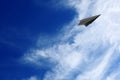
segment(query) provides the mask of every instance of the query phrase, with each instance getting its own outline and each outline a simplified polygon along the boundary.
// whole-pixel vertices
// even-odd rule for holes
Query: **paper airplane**
[[[85,25],[86,27],[98,18],[100,15],[95,15],[97,16],[94,16],[80,20],[80,23],[77,25]]]

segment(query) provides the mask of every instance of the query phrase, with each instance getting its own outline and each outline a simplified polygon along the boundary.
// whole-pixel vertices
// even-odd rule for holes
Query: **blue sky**
[[[120,36],[119,38],[120,32],[120,14],[119,16],[120,10],[120,1],[118,0],[115,1],[111,0],[108,1],[104,0],[68,0],[64,1],[64,0],[59,1],[55,0],[23,0],[17,1],[13,0],[9,1],[10,0],[0,1],[1,12],[0,15],[0,54],[1,54],[0,59],[0,79],[3,80],[119,80],[120,70]],[[100,14],[102,15],[86,28],[82,25],[78,26],[79,20],[86,17],[92,16]]]
[[[31,76],[32,75],[43,75],[45,70],[44,68],[40,69],[37,68],[28,64],[25,64],[20,61],[20,58],[26,53],[29,48],[33,48],[37,46],[36,44],[37,40],[40,36],[41,35],[52,36],[57,35],[63,26],[64,25],[70,22],[73,18],[75,14],[75,12],[73,9],[67,8],[61,8],[58,6],[54,6],[54,2],[53,4],[50,0],[16,0],[10,0],[12,1],[6,0],[2,0],[4,1],[0,1],[0,43],[0,55],[1,53],[0,60],[0,79],[3,80],[22,80],[23,78],[27,78]]]

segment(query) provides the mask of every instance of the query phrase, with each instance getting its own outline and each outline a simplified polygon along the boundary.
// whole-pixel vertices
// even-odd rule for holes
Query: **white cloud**
[[[114,55],[120,55],[120,36],[119,38],[120,32],[120,14],[119,16],[120,10],[120,1],[118,0],[115,1],[111,0],[108,1],[104,0],[67,0],[69,5],[75,8],[79,16],[75,18],[71,24],[66,27],[72,27],[70,28],[65,28],[66,31],[64,36],[62,36],[62,42],[54,45],[48,48],[40,50],[33,50],[33,52],[25,56],[25,60],[29,61],[33,63],[41,64],[42,62],[42,65],[48,63],[50,64],[48,65],[52,65],[52,63],[57,63],[50,68],[52,68],[52,72],[47,72],[46,76],[45,76],[44,80],[119,80],[119,76],[118,78],[119,73],[116,69],[116,68],[111,67],[114,62],[115,59],[118,59],[118,57]],[[97,14],[102,14],[97,20],[86,28],[83,28],[83,26],[77,26],[77,21],[82,18],[92,15],[96,15]],[[69,39],[73,39],[73,43],[69,43]],[[109,72],[111,68],[115,70],[115,72]],[[41,61],[46,60],[46,62],[44,63]],[[109,73],[111,75],[108,75],[108,71]]]

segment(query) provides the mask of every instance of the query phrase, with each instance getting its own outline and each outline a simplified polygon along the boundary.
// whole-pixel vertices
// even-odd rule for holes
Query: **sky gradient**
[[[104,0],[68,0],[64,1],[64,0],[60,1],[52,0],[51,1],[45,0],[41,0],[27,1],[25,0],[20,2],[12,1],[21,5],[15,4],[11,5],[10,4],[11,8],[8,6],[3,9],[2,19],[0,36],[1,42],[1,60],[0,71],[1,69],[0,76],[3,80],[119,80],[120,78],[120,39],[119,34],[120,36],[120,20],[119,16],[120,10],[120,1],[118,0],[115,1],[111,0],[108,1]],[[100,14],[102,15],[87,27],[82,26],[84,25],[78,26],[78,24],[80,19],[91,16]],[[9,8],[14,11],[9,11]],[[6,3],[7,5],[11,3]]]
[[[29,64],[23,63],[25,62],[21,59],[27,51],[31,48],[41,47],[46,46],[46,43],[41,43],[38,41],[41,37],[43,42],[47,35],[48,36],[52,37],[58,34],[58,33],[63,26],[64,25],[68,23],[73,19],[75,12],[74,10],[69,8],[65,8],[63,9],[56,5],[57,6],[54,6],[54,2],[47,0],[17,0],[19,1],[14,0],[8,1],[10,0],[3,0],[5,1],[0,1],[0,11],[1,9],[0,18],[0,52],[1,56],[0,57],[0,79],[3,80],[21,80],[25,78],[26,79],[35,74],[36,75],[43,75],[46,69],[39,69]],[[38,42],[40,43],[38,44],[37,44]]]

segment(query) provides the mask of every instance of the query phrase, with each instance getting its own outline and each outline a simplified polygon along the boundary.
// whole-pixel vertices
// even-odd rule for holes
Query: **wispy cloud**
[[[39,79],[35,76],[31,76],[31,77],[27,79],[22,79],[25,80],[37,80]]]
[[[48,71],[45,75],[44,80],[119,80],[119,76],[118,75],[120,74],[119,70],[120,68],[119,63],[120,47],[120,36],[119,38],[120,32],[120,17],[119,13],[120,11],[120,1],[118,0],[115,1],[111,0],[108,1],[104,0],[77,0],[67,0],[68,6],[71,6],[75,8],[78,14],[78,17],[74,19],[72,23],[65,27],[72,27],[70,28],[65,28],[64,33],[66,34],[61,38],[63,38],[60,43],[54,44],[53,46],[43,49],[32,50],[32,52],[25,55],[25,60],[29,62],[38,64],[39,65],[44,65],[47,63],[52,66],[49,67],[53,70],[52,71]],[[83,28],[83,26],[77,26],[77,21],[82,18],[92,15],[96,15],[97,14],[102,14],[95,22],[88,27],[87,28]],[[116,63],[116,64],[113,68],[114,63]],[[73,42],[71,44],[70,40],[71,41]],[[118,60],[117,62],[115,61]]]

